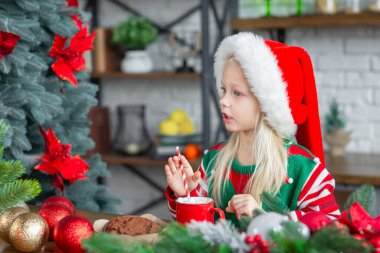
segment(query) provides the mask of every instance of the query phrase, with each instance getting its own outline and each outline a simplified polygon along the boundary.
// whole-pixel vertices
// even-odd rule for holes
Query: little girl
[[[303,49],[264,39],[251,33],[240,33],[223,39],[215,55],[214,69],[217,86],[220,92],[220,107],[226,129],[232,134],[228,140],[213,147],[205,154],[198,170],[194,172],[185,157],[170,157],[165,168],[168,185],[166,192],[170,211],[175,219],[175,198],[186,195],[180,169],[180,161],[184,166],[186,177],[191,196],[208,196],[213,198],[217,206],[225,211],[227,218],[239,226],[238,219],[243,215],[251,216],[255,209],[266,210],[260,198],[262,192],[268,192],[280,198],[290,209],[289,217],[296,220],[309,211],[319,211],[334,219],[341,215],[333,194],[335,181],[324,166],[323,151],[317,101],[313,71],[309,56]],[[298,143],[305,145],[307,149]]]

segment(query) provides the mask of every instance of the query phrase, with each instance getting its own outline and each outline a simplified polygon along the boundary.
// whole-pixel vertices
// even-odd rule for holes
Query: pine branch
[[[310,247],[314,248],[320,252],[336,252],[355,253],[359,252],[364,253],[371,252],[373,247],[369,246],[364,246],[361,241],[358,240],[349,234],[347,233],[343,233],[336,227],[330,226],[326,226],[316,232],[310,240]]]
[[[237,252],[247,252],[251,247],[245,243],[245,239],[246,235],[240,233],[235,227],[231,221],[226,220],[222,221],[220,220],[215,224],[208,222],[192,222],[187,226],[189,230],[199,232],[202,236],[203,240],[207,241],[212,245],[225,245],[229,247],[232,251]]]
[[[41,188],[37,180],[18,180],[11,182],[9,182],[3,185],[0,190],[0,212],[1,212],[21,202],[33,199],[35,197],[41,192]]]
[[[13,181],[20,177],[21,175],[25,173],[25,168],[21,162],[22,161],[1,161],[0,159],[0,186],[5,183]]]
[[[289,208],[288,208],[282,200],[278,197],[271,194],[267,192],[263,192],[261,195],[261,199],[262,203],[266,208],[266,211],[269,212],[276,212],[282,214],[286,214],[290,212]]]
[[[344,206],[345,211],[346,210],[350,208],[350,207],[355,201],[360,203],[363,208],[371,215],[375,215],[376,199],[376,193],[374,187],[371,185],[365,184],[360,187],[354,192],[350,195]]]
[[[92,253],[112,253],[116,252],[125,253],[134,253],[153,252],[147,247],[146,247],[140,243],[129,243],[117,236],[106,233],[95,233],[91,238],[83,240],[82,243],[83,246],[86,251]]]
[[[206,242],[199,233],[190,233],[186,227],[175,222],[172,222],[164,229],[159,233],[161,239],[154,245],[154,252],[161,253],[175,253],[180,252],[197,253],[202,252],[206,253],[210,252],[216,252],[210,243]]]

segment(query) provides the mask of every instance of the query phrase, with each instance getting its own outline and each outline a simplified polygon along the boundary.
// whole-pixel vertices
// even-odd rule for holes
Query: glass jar
[[[295,15],[299,14],[297,12],[298,10],[297,5],[298,1],[296,0],[272,0],[270,1],[271,5],[271,11],[270,9],[271,16],[278,17],[286,17]]]
[[[115,149],[128,155],[137,155],[142,154],[148,151],[151,146],[151,141],[148,134],[145,123],[145,105],[123,105],[117,107],[118,122],[118,126],[114,143],[115,143]]]
[[[239,0],[239,6],[238,8],[239,12],[238,14],[239,18],[258,18],[268,16],[270,16],[270,1],[268,0]]]

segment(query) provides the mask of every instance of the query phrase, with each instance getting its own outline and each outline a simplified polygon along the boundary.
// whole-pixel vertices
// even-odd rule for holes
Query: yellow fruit
[[[170,119],[171,120],[177,123],[179,123],[184,120],[188,119],[188,117],[185,111],[180,109],[176,109],[171,112]]]
[[[179,124],[179,133],[182,134],[191,134],[195,132],[195,127],[193,123],[190,119],[188,119],[181,121]]]
[[[179,133],[179,129],[178,125],[174,121],[167,119],[165,120],[163,120],[160,125],[160,133],[164,135],[177,135]]]

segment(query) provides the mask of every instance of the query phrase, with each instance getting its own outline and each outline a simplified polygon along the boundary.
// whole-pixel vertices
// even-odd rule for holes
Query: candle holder
[[[148,152],[151,146],[151,141],[149,137],[145,123],[145,105],[123,105],[117,107],[118,119],[118,126],[115,141],[115,149],[120,152],[124,153],[128,155],[140,155]]]

